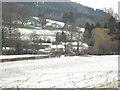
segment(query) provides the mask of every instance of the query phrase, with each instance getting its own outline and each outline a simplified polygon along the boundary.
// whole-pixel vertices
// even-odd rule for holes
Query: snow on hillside
[[[64,23],[62,22],[52,20],[48,19],[45,20],[49,23],[46,24],[51,25],[53,23],[55,23],[61,26],[62,27],[64,27]]]
[[[46,25],[53,25],[51,24],[55,23],[61,26],[62,27],[64,27],[64,23],[62,22],[57,21],[49,19],[46,19],[47,23]],[[39,18],[37,17],[33,17],[34,20],[35,18],[35,20],[39,21]]]
[[[35,33],[39,35],[41,38],[42,39],[46,38],[47,40],[50,39],[50,41],[55,41],[55,36],[57,32],[63,33],[62,32],[61,30],[41,30],[31,29],[33,30],[29,29],[18,28],[18,31],[23,35],[25,35],[20,38],[25,39],[29,39],[29,37],[28,36],[24,36],[26,35],[24,34],[29,35],[32,33]],[[44,37],[44,35],[45,35],[45,36]]]
[[[28,29],[18,28],[19,32],[22,34],[30,34],[34,32],[36,32],[36,34],[49,34],[53,35],[57,33],[58,32],[63,32],[60,30],[40,30],[32,29]]]
[[[50,41],[55,41],[56,39],[55,40],[56,36],[55,38],[57,32],[60,33],[62,33],[62,30],[47,30],[39,29],[41,30],[32,29],[18,28],[18,30],[23,36],[20,38],[25,39],[29,39],[30,34],[34,33],[38,34],[41,38],[42,39],[44,40],[45,37],[47,40],[50,39]],[[69,31],[64,31],[65,33],[69,35],[70,34]],[[84,28],[80,28],[81,31],[84,32]],[[73,39],[75,38],[74,36]]]
[[[40,17],[34,17],[32,18],[38,21],[40,21],[39,18]]]
[[[64,56],[60,58],[51,58],[47,59],[33,60],[27,61],[29,60],[23,61],[8,62],[0,63],[1,68],[0,69],[1,73],[0,74],[0,88],[12,88],[16,87],[23,88],[21,87],[28,88],[71,88],[85,88],[83,87],[90,88],[98,88],[102,87],[105,88],[109,87],[113,88],[113,87],[117,88],[118,86],[118,56],[116,55],[112,56],[97,56],[81,57],[77,56],[71,57],[64,57]]]
[[[27,29],[23,28],[25,29],[21,28],[18,28],[18,30],[22,35],[21,39],[22,37],[23,41],[25,39],[29,39],[29,37],[28,37],[31,33],[36,32],[34,33],[39,34],[40,38],[44,40],[46,39],[47,41],[49,39],[51,41],[55,41],[55,36],[57,32],[63,33],[62,32],[62,30],[58,29],[60,30],[44,30],[39,28],[41,27],[35,27],[36,29]],[[63,28],[65,24],[65,23],[62,22],[49,19],[46,19],[47,23],[46,25],[49,26],[53,25],[54,27],[54,23],[55,25],[56,23],[59,28]],[[77,27],[79,31],[81,31],[83,34],[85,30],[85,28],[79,27]],[[39,21],[39,18],[37,17],[33,17],[33,19],[36,19],[34,20]],[[69,31],[64,31],[65,33],[70,34]],[[28,22],[30,23],[26,23],[30,25],[32,23],[33,25],[33,22]],[[74,39],[75,39],[74,35],[73,38]],[[36,30],[37,28],[39,30]],[[26,34],[28,35],[25,35]]]

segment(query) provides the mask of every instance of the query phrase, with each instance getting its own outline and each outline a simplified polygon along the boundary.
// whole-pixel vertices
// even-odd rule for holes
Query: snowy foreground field
[[[68,57],[52,58],[47,59],[33,60],[27,61],[29,60],[22,61],[8,62],[0,63],[0,88],[10,88],[14,87],[25,88],[66,88],[96,88],[118,88],[118,56],[116,55],[112,56],[98,56],[80,57],[81,56]]]

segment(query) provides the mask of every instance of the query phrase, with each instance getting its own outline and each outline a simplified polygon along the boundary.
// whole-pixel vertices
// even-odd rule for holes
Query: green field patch
[[[42,30],[45,31],[43,30],[54,31],[64,31],[60,29],[43,29],[32,27],[23,27],[19,29],[23,29],[34,30],[32,29],[37,30]]]
[[[55,37],[55,35],[51,34],[36,34],[36,36],[48,36]],[[20,36],[30,37],[32,35],[30,34],[23,34]]]

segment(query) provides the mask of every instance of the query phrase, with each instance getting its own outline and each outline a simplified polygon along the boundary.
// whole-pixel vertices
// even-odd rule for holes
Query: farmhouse
[[[50,29],[60,29],[64,27],[64,23],[62,22],[52,20],[48,19],[46,19],[46,23],[47,21],[46,25],[43,26],[45,28]],[[31,26],[37,27],[41,28],[42,27],[41,23],[40,25],[40,21],[38,17],[34,17],[30,20],[29,21],[27,24],[29,24]]]

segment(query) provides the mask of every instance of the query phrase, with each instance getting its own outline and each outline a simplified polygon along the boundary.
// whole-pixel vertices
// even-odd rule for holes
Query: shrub
[[[15,54],[19,55],[22,54],[23,51],[22,44],[19,42],[16,43]]]

